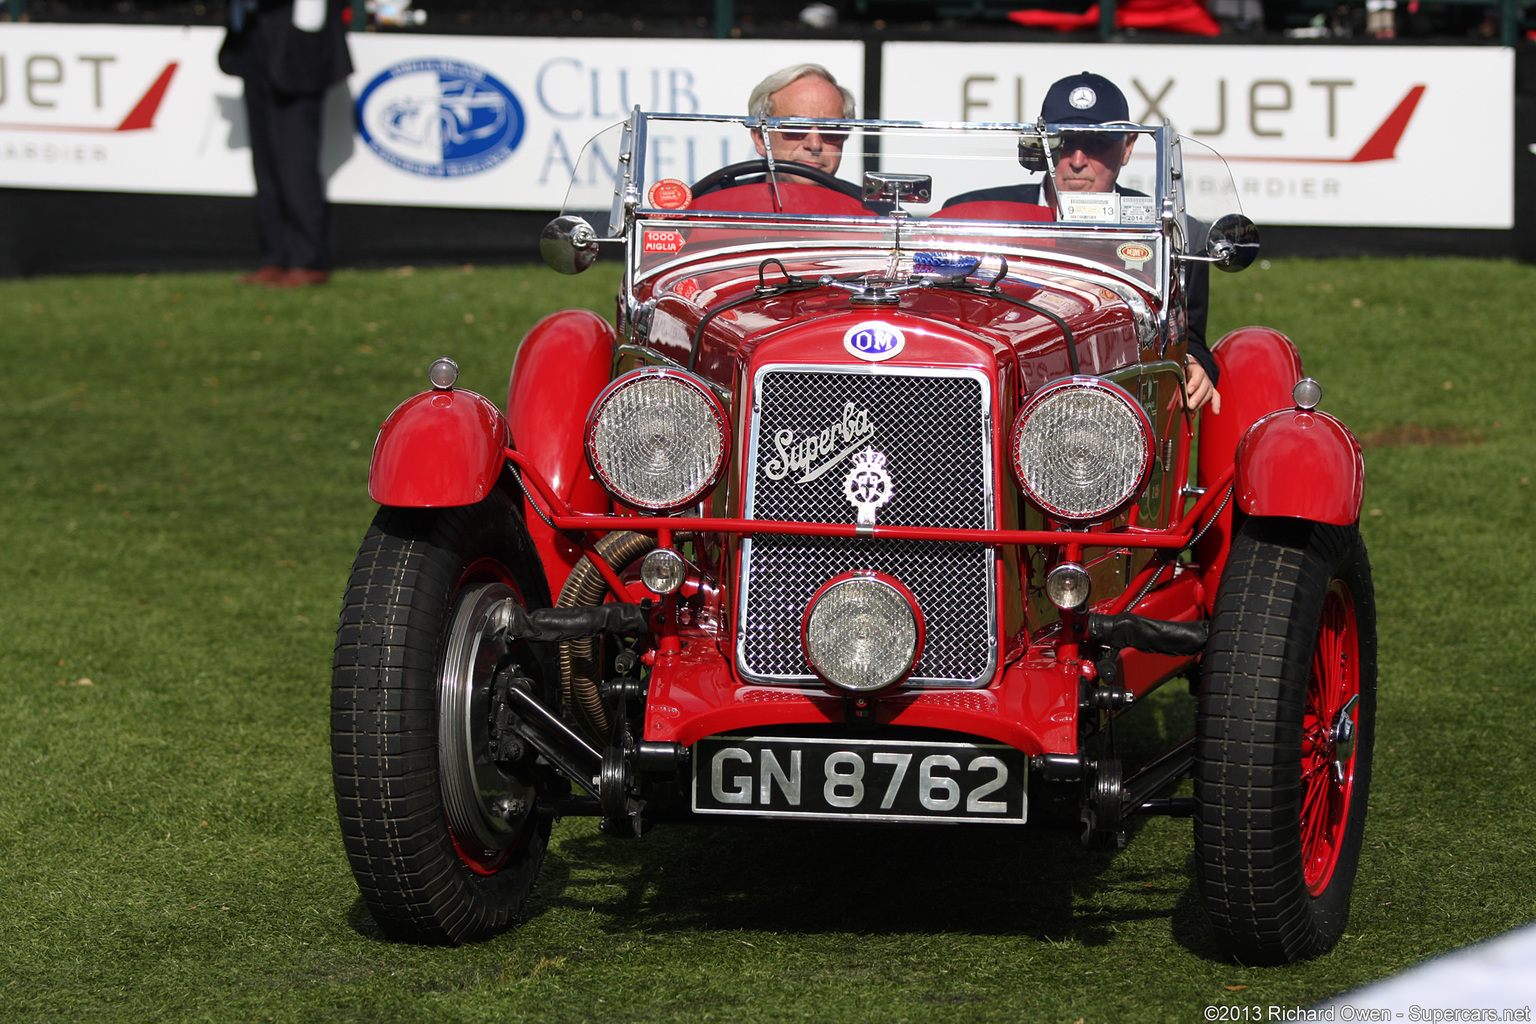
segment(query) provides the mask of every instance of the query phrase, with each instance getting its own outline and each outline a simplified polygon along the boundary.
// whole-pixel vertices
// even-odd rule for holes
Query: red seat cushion
[[[778,186],[778,195],[783,207],[775,206],[773,190],[765,183],[748,184],[710,192],[693,200],[687,209],[698,211],[804,214],[811,215],[872,216],[857,198],[820,185],[781,181]]]
[[[1048,222],[1055,220],[1054,211],[1049,207],[1033,204],[1010,201],[988,201],[984,200],[959,203],[945,208],[932,215],[931,219],[951,219]]]

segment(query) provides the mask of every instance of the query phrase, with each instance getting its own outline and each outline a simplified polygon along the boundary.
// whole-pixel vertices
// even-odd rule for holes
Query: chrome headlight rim
[[[1009,462],[1016,483],[1027,500],[1052,518],[1065,522],[1088,524],[1112,519],[1137,501],[1150,476],[1155,457],[1155,439],[1152,423],[1146,411],[1130,393],[1114,382],[1090,375],[1077,375],[1061,378],[1044,385],[1026,400],[1015,417],[1009,436]],[[1046,403],[1064,392],[1085,390],[1110,396],[1122,404],[1133,417],[1139,437],[1141,456],[1133,481],[1117,501],[1099,504],[1089,509],[1069,509],[1049,500],[1026,474],[1021,462],[1021,432]]]
[[[659,514],[669,514],[695,505],[714,490],[727,471],[731,446],[731,426],[723,403],[702,379],[687,371],[665,367],[640,367],[614,378],[594,400],[585,424],[583,437],[585,458],[597,481],[615,501],[637,511]],[[672,381],[684,385],[705,402],[714,419],[719,438],[714,467],[702,482],[679,500],[664,503],[646,501],[616,484],[596,448],[596,432],[603,413],[615,396],[632,387],[657,379]]]
[[[885,573],[873,570],[855,570],[838,574],[821,585],[807,603],[801,625],[802,650],[811,669],[828,687],[840,693],[852,695],[867,695],[890,689],[911,676],[922,656],[926,639],[926,621],[921,607],[912,591],[897,579]],[[894,592],[911,615],[915,635],[911,655],[903,668],[878,685],[866,687],[853,687],[836,681],[827,674],[812,653],[811,633],[813,616],[819,607],[824,607],[824,599],[839,587],[860,582],[873,583],[882,585]]]

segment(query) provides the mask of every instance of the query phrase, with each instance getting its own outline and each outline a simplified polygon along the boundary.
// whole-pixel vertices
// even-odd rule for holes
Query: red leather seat
[[[777,190],[782,207],[775,204],[774,193],[767,183],[749,184],[713,191],[694,199],[686,209],[693,211],[780,213],[812,215],[867,216],[874,215],[856,198],[823,186],[793,182],[779,182]]]
[[[1049,207],[1034,204],[1011,201],[984,200],[959,203],[942,209],[931,215],[930,219],[948,219],[1049,222],[1055,220],[1054,211]]]

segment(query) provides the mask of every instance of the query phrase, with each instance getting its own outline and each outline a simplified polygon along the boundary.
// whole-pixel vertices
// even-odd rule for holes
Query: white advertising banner
[[[560,208],[584,143],[639,105],[648,110],[682,113],[744,113],[750,91],[762,77],[789,64],[820,62],[859,98],[863,81],[863,45],[857,42],[514,38],[359,33],[348,36],[356,73],[329,97],[322,160],[332,201],[400,205],[541,209]],[[0,24],[0,186],[249,196],[254,189],[240,80],[223,75],[216,67],[222,29]],[[747,133],[702,128],[696,138],[677,138],[670,149],[676,165],[653,170],[691,180],[719,166],[754,156]]]
[[[585,142],[627,116],[632,106],[663,113],[745,114],[751,89],[765,76],[792,63],[813,62],[824,65],[858,98],[863,90],[863,45],[856,42],[572,39],[400,36],[352,36],[355,73],[351,80],[360,125],[354,154],[331,177],[330,197],[336,201],[545,209],[560,208]],[[670,140],[661,150],[673,165],[648,169],[651,177],[670,176],[691,181],[718,167],[756,156],[746,131],[701,125],[696,133]]]
[[[1052,81],[1088,69],[1113,80],[1126,94],[1132,121],[1154,125],[1169,119],[1178,131],[1224,156],[1244,212],[1260,224],[1466,228],[1510,228],[1513,224],[1513,52],[1505,48],[1460,48],[931,43],[886,43],[882,55],[881,112],[891,119],[1016,122],[1034,120]],[[1212,164],[1193,146],[1186,157],[1193,188],[1214,188]],[[1121,175],[1121,184],[1144,190],[1149,167],[1134,160]],[[1469,181],[1449,143],[1473,147],[1477,175]]]
[[[218,29],[17,24],[0,25],[0,186],[203,194],[251,194],[253,183],[239,81],[221,74],[215,58],[224,33]]]
[[[1085,69],[1097,70],[1122,86],[1135,120],[1154,124],[1168,117],[1182,133],[1224,155],[1244,211],[1261,224],[1507,228],[1513,224],[1513,53],[1501,48],[925,43],[885,43],[882,48],[881,110],[892,119],[1032,121],[1052,80]],[[857,41],[500,38],[358,33],[349,37],[356,73],[330,96],[323,161],[332,200],[355,203],[541,209],[559,208],[584,142],[636,105],[665,113],[740,113],[753,84],[775,69],[805,60],[826,64],[857,96],[862,91],[864,46]],[[0,24],[0,186],[249,196],[253,188],[240,82],[216,69],[221,28]],[[661,149],[674,163],[649,171],[687,180],[752,154],[745,134],[702,129]],[[1475,146],[1477,174],[1469,183],[1453,172],[1447,143]],[[1193,187],[1213,187],[1217,166],[1190,147]],[[1133,188],[1149,171],[1134,161],[1120,180]],[[934,182],[938,194],[958,193],[963,183]]]

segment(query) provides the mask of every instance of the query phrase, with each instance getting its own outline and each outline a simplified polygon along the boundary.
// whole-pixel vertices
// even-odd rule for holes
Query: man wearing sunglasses
[[[1042,182],[980,190],[951,198],[945,206],[974,201],[1004,201],[1057,207],[1057,192],[1115,192],[1132,196],[1145,195],[1116,184],[1119,173],[1129,160],[1137,137],[1133,134],[1065,131],[1060,152],[1055,158],[1055,174]],[[1104,77],[1086,71],[1057,81],[1049,88],[1041,107],[1041,119],[1050,125],[1130,125],[1128,103],[1120,89]],[[1220,396],[1215,386],[1219,370],[1205,340],[1209,293],[1209,265],[1204,263],[1186,264],[1188,341],[1186,361],[1186,395],[1191,409],[1199,409],[1209,401],[1214,412],[1220,413]]]
[[[749,98],[749,113],[756,117],[853,119],[856,115],[856,100],[849,90],[838,85],[831,72],[821,65],[806,63],[785,68],[770,75],[755,87]],[[771,149],[774,162],[793,162],[816,167],[830,174],[835,173],[840,164],[847,133],[812,131],[782,131],[768,133],[771,137],[766,144],[761,132],[754,130],[751,135],[758,155],[766,157]]]

